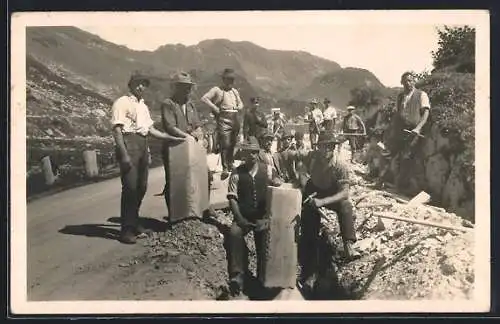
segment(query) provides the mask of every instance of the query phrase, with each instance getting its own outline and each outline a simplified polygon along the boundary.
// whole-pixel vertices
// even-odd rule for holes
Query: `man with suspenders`
[[[239,113],[243,108],[243,104],[238,90],[233,87],[235,78],[235,74],[233,69],[226,68],[222,74],[222,85],[211,88],[200,100],[209,106],[216,119],[218,137],[220,145],[223,171],[221,175],[221,179],[226,179],[232,170],[234,159],[234,151],[240,129]]]

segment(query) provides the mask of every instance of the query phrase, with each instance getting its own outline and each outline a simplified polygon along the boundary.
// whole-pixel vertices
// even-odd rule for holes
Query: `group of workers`
[[[241,125],[239,115],[243,108],[241,97],[234,85],[235,73],[233,69],[224,69],[221,84],[210,89],[200,100],[210,107],[216,121],[223,170],[220,179],[229,177],[227,198],[234,218],[229,234],[228,268],[231,295],[235,298],[242,297],[248,263],[244,238],[250,231],[254,232],[258,266],[264,261],[263,232],[268,228],[264,218],[266,211],[266,186],[279,186],[285,183],[292,183],[302,190],[303,197],[309,197],[302,210],[299,249],[299,262],[301,266],[300,282],[307,283],[318,269],[319,256],[317,255],[321,213],[320,208],[324,207],[337,212],[346,260],[354,260],[360,255],[352,246],[356,240],[354,209],[349,199],[349,166],[334,148],[344,140],[335,132],[336,110],[325,100],[326,110],[320,111],[317,100],[312,101],[310,113],[311,119],[310,135],[315,138],[313,149],[306,149],[302,132],[293,134],[285,127],[272,129],[267,124],[266,117],[259,108],[260,98],[252,98],[250,108],[246,110],[243,119],[244,142],[239,145],[243,163],[234,168],[234,154]],[[172,95],[161,104],[161,130],[156,127],[142,96],[150,81],[145,76],[133,75],[128,84],[130,92],[115,101],[112,108],[113,133],[116,144],[116,155],[120,165],[122,186],[121,207],[121,229],[120,240],[124,243],[133,244],[140,235],[146,231],[139,223],[139,210],[147,188],[148,170],[148,134],[163,141],[162,154],[166,176],[165,199],[168,209],[169,185],[169,152],[171,147],[183,142],[190,136],[201,142],[203,138],[202,126],[197,108],[189,98],[194,83],[189,74],[182,72],[174,76],[172,83]],[[405,122],[404,127],[410,127],[418,119],[412,132],[419,132],[427,119],[429,105],[425,92],[412,92],[408,95],[407,90],[398,102],[398,111]],[[352,113],[353,107],[348,108],[349,113],[343,121],[343,133],[366,131],[360,118]],[[279,151],[272,152],[271,147],[277,133],[281,131]],[[403,86],[411,85],[408,74],[402,77]],[[206,212],[207,217],[214,216],[214,211],[209,208]],[[416,114],[424,114],[419,120]]]

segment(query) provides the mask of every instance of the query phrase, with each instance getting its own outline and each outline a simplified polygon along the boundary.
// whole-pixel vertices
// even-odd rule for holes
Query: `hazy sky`
[[[437,28],[447,24],[462,24],[471,19],[470,12],[432,11],[339,11],[307,12],[196,12],[154,13],[86,14],[83,20],[74,15],[65,18],[74,25],[115,43],[139,50],[153,50],[162,45],[180,43],[186,45],[193,45],[205,39],[224,38],[236,41],[250,41],[267,49],[300,50],[337,62],[343,67],[354,67],[365,68],[371,71],[387,86],[398,86],[401,73],[408,70],[419,72],[432,69],[432,59],[431,52],[437,48]]]
[[[335,61],[343,67],[351,66],[365,68],[371,71],[387,86],[399,86],[400,74],[407,70],[421,71],[432,68],[432,62],[431,51],[436,49],[437,41],[435,27],[431,25],[382,26],[321,26],[314,25],[310,26],[239,26],[224,28],[213,26],[151,27],[127,27],[105,26],[82,27],[82,28],[112,42],[139,50],[154,50],[162,45],[180,43],[186,45],[193,45],[204,39],[215,38],[225,38],[234,41],[246,40],[269,49],[292,50],[303,50],[315,55]]]

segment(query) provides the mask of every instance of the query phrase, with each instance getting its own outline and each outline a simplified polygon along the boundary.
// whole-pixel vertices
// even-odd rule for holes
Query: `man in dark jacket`
[[[259,110],[260,102],[260,98],[255,97],[250,99],[252,105],[249,110],[245,113],[244,117],[243,126],[243,130],[244,140],[248,140],[250,136],[256,137],[262,147],[262,136],[266,133],[268,126],[266,118],[262,111]]]
[[[173,136],[184,138],[190,136],[194,137],[197,141],[203,141],[203,131],[201,127],[201,123],[198,112],[193,102],[189,100],[189,95],[194,84],[189,74],[184,72],[180,72],[173,77],[172,82],[172,96],[164,101],[161,106],[161,110],[162,124],[165,132]],[[162,155],[165,172],[165,186],[163,192],[167,208],[169,208],[169,161],[169,145],[163,145],[162,150]],[[204,217],[213,216],[215,212],[210,208],[204,212]],[[209,186],[208,190],[210,190],[211,174],[209,171]]]
[[[273,175],[272,167],[263,163],[259,162],[259,155],[260,147],[255,137],[250,137],[248,142],[242,144],[240,148],[243,154],[244,163],[235,169],[230,176],[229,180],[227,196],[234,219],[229,232],[229,256],[228,260],[230,292],[233,298],[242,298],[242,294],[245,276],[247,272],[248,258],[244,237],[253,230],[256,249],[257,259],[257,269],[261,269],[265,251],[263,251],[264,243],[263,238],[263,231],[267,229],[267,225],[264,219],[266,211],[266,194],[268,185],[278,186],[282,183]]]

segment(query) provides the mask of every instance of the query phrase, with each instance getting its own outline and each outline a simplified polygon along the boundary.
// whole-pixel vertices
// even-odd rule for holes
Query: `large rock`
[[[450,171],[450,167],[448,161],[444,158],[442,154],[437,154],[430,157],[427,161],[425,167],[426,178],[428,190],[430,191],[432,197],[440,198],[448,176]]]
[[[443,192],[442,201],[444,206],[448,207],[452,209],[457,209],[464,199],[466,195],[466,191],[461,173],[461,167],[456,163],[454,163],[449,176],[444,187]]]

